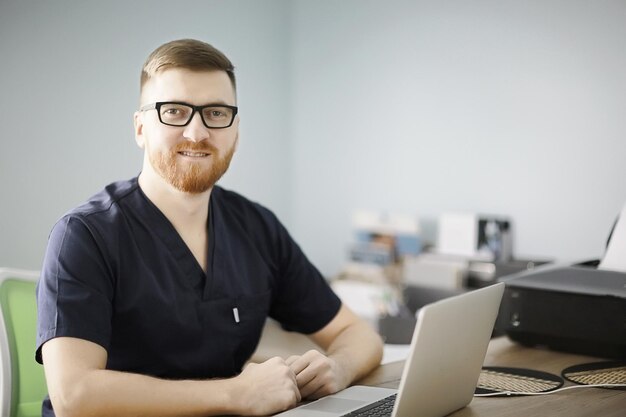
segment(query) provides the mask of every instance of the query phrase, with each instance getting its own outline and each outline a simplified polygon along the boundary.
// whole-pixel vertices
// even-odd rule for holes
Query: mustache
[[[200,152],[215,154],[217,153],[217,148],[211,144],[206,141],[200,142],[194,142],[180,143],[175,146],[173,150],[175,152],[187,151]]]

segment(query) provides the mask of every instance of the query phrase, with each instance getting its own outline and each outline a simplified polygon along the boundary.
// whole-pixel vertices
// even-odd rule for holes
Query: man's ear
[[[138,146],[143,150],[145,146],[145,138],[143,134],[143,112],[137,111],[134,114],[134,122],[135,140]]]

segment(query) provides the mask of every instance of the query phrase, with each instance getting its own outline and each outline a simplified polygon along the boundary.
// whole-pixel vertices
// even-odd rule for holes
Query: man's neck
[[[174,225],[176,228],[202,225],[206,225],[208,214],[209,201],[211,193],[211,189],[199,194],[195,194],[183,192],[175,188],[156,173],[144,169],[138,179],[139,185],[144,193]]]

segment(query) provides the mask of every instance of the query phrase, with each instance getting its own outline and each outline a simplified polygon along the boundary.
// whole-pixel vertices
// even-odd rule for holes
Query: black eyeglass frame
[[[187,126],[193,118],[196,112],[198,112],[205,127],[212,129],[222,129],[231,127],[238,112],[238,107],[224,104],[217,104],[217,103],[198,106],[183,102],[171,101],[165,102],[156,102],[142,106],[139,110],[141,111],[145,111],[154,109],[157,110],[157,114],[160,122],[165,125],[178,127]],[[185,124],[175,124],[167,123],[162,120],[160,109],[162,106],[167,104],[172,104],[183,105],[192,108],[192,112],[189,118]],[[210,108],[212,107],[223,107],[232,110],[232,116],[230,122],[225,126],[221,126],[217,127],[213,126],[209,126],[204,118],[203,111],[206,108]]]

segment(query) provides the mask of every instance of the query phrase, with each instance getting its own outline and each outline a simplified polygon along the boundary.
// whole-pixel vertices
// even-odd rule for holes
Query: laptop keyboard
[[[364,417],[391,417],[393,409],[397,394],[393,394],[376,402],[367,405],[359,409],[346,414],[341,417],[351,417],[355,416]]]

